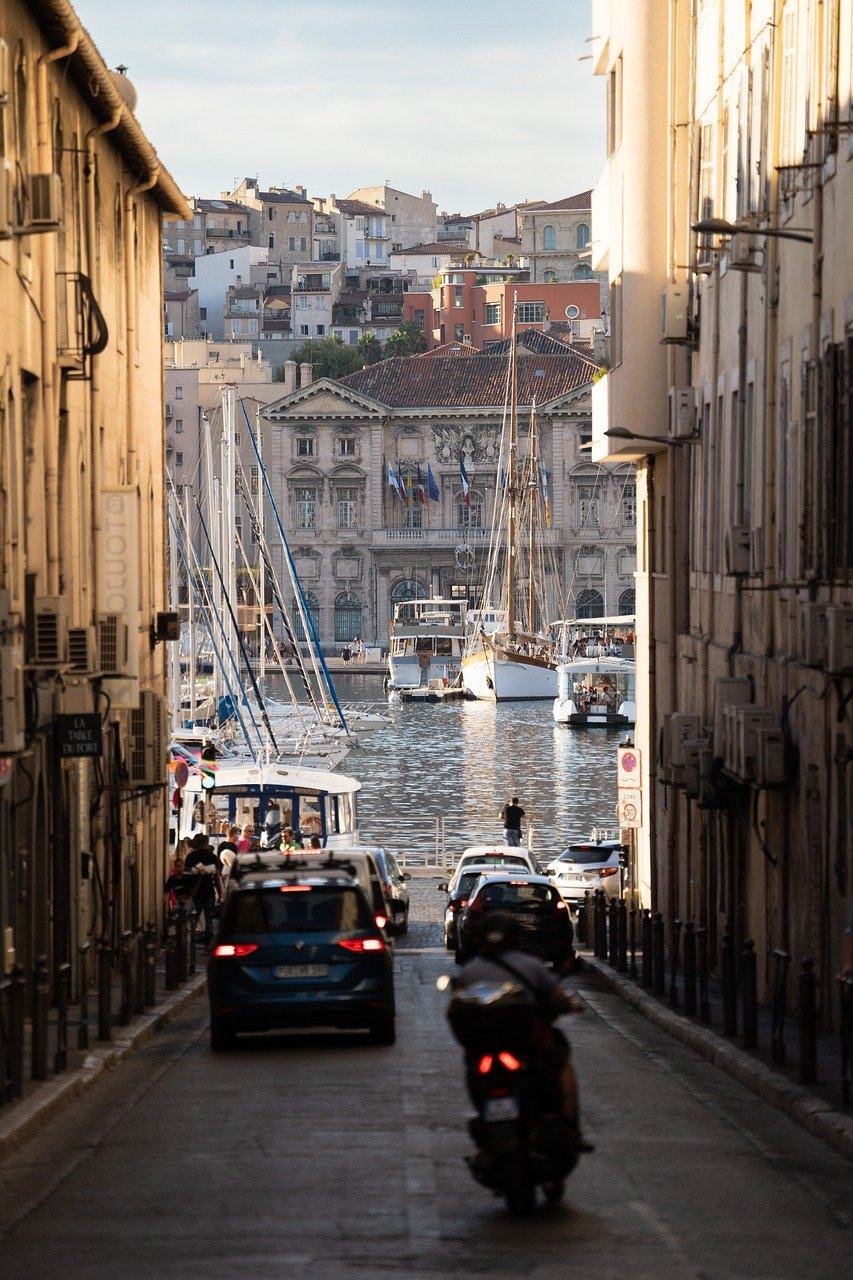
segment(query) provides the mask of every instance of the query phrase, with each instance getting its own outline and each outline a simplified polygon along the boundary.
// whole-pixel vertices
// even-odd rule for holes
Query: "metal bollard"
[[[588,890],[584,895],[584,900],[578,905],[577,922],[577,931],[576,929],[577,942],[585,947],[588,945],[588,927],[589,895]]]
[[[143,933],[140,928],[136,933],[134,939],[134,962],[135,966],[134,985],[134,1013],[139,1016],[145,1012],[145,946]]]
[[[98,963],[98,1039],[104,1041],[111,1041],[112,1034],[112,948],[106,935],[99,940]]]
[[[684,1014],[690,1017],[695,1017],[697,1012],[696,973],[696,936],[693,921],[687,921],[684,926],[683,949],[684,1005]]]
[[[849,1106],[851,1098],[851,1088],[853,1073],[853,977],[842,977],[840,981],[840,1034],[842,1097],[845,1106]]]
[[[751,1050],[756,1048],[758,1039],[757,1028],[757,986],[755,945],[751,939],[747,939],[743,945],[741,957],[742,1026],[744,1047]]]
[[[182,903],[177,909],[176,936],[176,971],[177,983],[181,984],[187,980],[187,912]]]
[[[121,936],[121,958],[120,971],[122,998],[117,1023],[121,1026],[127,1026],[130,1021],[134,1004],[133,981],[133,965],[131,948],[132,936],[131,931],[124,931]]]
[[[675,918],[672,923],[671,947],[670,956],[670,973],[669,998],[670,1008],[678,1009],[679,1000],[678,987],[677,983],[680,958],[680,944],[682,925],[682,920]]]
[[[49,983],[48,976],[47,961],[44,955],[36,957],[33,975],[31,1049],[31,1079],[36,1080],[44,1080],[47,1076],[47,1060]]]
[[[88,985],[88,955],[91,945],[89,941],[78,946],[79,967],[78,972],[79,1002],[79,1022],[77,1036],[77,1047],[82,1050],[88,1049],[90,1041],[89,1030]]]
[[[726,929],[722,940],[721,959],[721,980],[723,1011],[723,1032],[725,1036],[732,1037],[737,1036],[737,1001],[734,938],[730,930]]]
[[[628,969],[628,930],[627,905],[624,899],[620,898],[617,904],[617,968],[620,973],[626,973]]]
[[[57,1044],[54,1056],[54,1072],[59,1073],[68,1069],[68,1001],[69,993],[68,988],[71,966],[67,961],[57,967],[56,978],[57,1009],[58,1013],[57,1022]]]
[[[771,1060],[784,1065],[786,1057],[785,1039],[787,1008],[787,989],[790,955],[785,950],[777,949],[774,953],[775,965],[773,983],[771,1017]]]
[[[706,926],[701,926],[696,932],[697,955],[698,959],[697,970],[699,993],[699,1021],[705,1024],[711,1024],[711,1008],[709,994],[708,952],[708,930]]]
[[[166,925],[165,938],[165,984],[166,990],[174,990],[177,986],[177,921],[175,912],[170,912]]]
[[[608,903],[608,951],[607,958],[609,963],[613,968],[617,968],[618,958],[618,938],[617,934],[618,922],[618,905],[616,899],[611,898]]]
[[[663,918],[661,912],[655,912],[652,922],[652,989],[654,994],[660,998],[664,996],[666,988],[665,979],[665,934]]]
[[[10,1024],[9,1035],[10,1049],[9,1072],[9,1093],[12,1098],[21,1097],[23,1091],[24,1057],[25,989],[24,970],[19,964],[12,969],[9,997],[9,1020]]]
[[[652,986],[652,929],[651,910],[643,909],[641,915],[641,940],[642,950],[641,973],[641,985],[649,990]]]
[[[801,1083],[810,1085],[817,1082],[817,1039],[816,980],[814,970],[814,962],[812,958],[804,958],[801,962],[799,978],[799,1039],[800,1053],[799,1074]]]
[[[146,927],[144,938],[144,976],[143,989],[145,1006],[150,1007],[156,1003],[156,932],[154,922],[150,920]]]
[[[629,948],[630,952],[629,973],[632,978],[637,978],[638,972],[636,959],[637,941],[637,908],[632,906],[629,916]]]

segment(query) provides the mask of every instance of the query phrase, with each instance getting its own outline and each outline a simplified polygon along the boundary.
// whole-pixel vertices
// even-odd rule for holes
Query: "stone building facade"
[[[341,380],[322,379],[282,397],[263,410],[265,449],[274,494],[323,645],[336,650],[359,634],[368,643],[386,644],[394,604],[412,594],[450,594],[452,587],[465,587],[473,601],[483,580],[495,494],[507,365],[506,355],[430,354],[386,360]],[[580,611],[588,616],[633,611],[634,535],[633,469],[602,467],[590,463],[590,384],[598,366],[557,342],[550,353],[528,351],[521,334],[519,359],[520,421],[525,421],[536,394],[540,456],[550,485],[551,525],[540,532],[546,548],[550,618]],[[418,476],[425,485],[428,465],[440,489],[439,501],[403,503],[388,483],[389,463],[416,487]],[[462,500],[459,458],[463,457],[473,493],[470,508]]]

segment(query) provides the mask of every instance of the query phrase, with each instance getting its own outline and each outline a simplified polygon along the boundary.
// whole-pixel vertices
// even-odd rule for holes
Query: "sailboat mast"
[[[528,627],[532,634],[536,632],[536,589],[535,574],[536,552],[536,522],[538,502],[538,471],[535,397],[531,405],[530,428],[530,517],[529,540]]]
[[[197,667],[195,601],[194,597],[195,586],[192,580],[193,574],[193,564],[192,549],[188,546],[186,559],[187,575],[188,637],[188,655],[190,724],[194,725],[197,712]],[[191,535],[191,525],[189,501],[189,486],[184,487],[184,522],[187,540]]]
[[[259,658],[259,670],[261,687],[265,692],[266,658],[266,645],[265,624],[266,620],[265,599],[265,560],[263,552],[264,544],[264,514],[265,500],[258,470],[259,481],[257,490],[258,556],[257,564],[259,609],[258,628]],[[257,406],[255,418],[255,431],[258,456],[262,461],[262,440],[260,406]]]
[[[515,630],[516,516],[516,488],[515,479],[517,436],[517,380],[516,333],[517,291],[513,297],[513,312],[511,325],[509,442],[507,476],[508,495],[507,562],[508,618],[508,632],[511,640]]]
[[[170,510],[176,512],[171,526],[168,530],[169,562],[169,598],[171,608],[180,616],[180,592],[178,574],[177,534],[179,514],[177,510],[178,502],[173,489],[168,498]],[[170,646],[170,696],[172,715],[172,731],[181,726],[181,677],[180,644]]]

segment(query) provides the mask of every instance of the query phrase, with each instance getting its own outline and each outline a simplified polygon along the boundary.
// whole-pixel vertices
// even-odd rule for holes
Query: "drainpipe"
[[[736,481],[734,524],[742,526],[745,516],[744,488],[747,391],[748,341],[748,273],[744,271],[741,275],[739,328],[738,333],[738,363],[737,436],[734,453]],[[726,652],[728,675],[734,675],[734,656],[742,650],[742,616],[743,608],[742,579],[737,575],[734,580],[735,591],[732,641]]]
[[[651,757],[647,763],[649,782],[648,820],[650,859],[649,868],[652,905],[653,910],[659,910],[657,859],[656,782],[658,766],[658,732],[656,671],[655,605],[654,567],[656,550],[655,545],[655,516],[654,455],[646,455],[646,500],[647,522],[646,555],[649,648],[648,659],[649,717],[649,752]]]
[[[100,498],[102,483],[102,463],[99,418],[100,381],[98,356],[92,356],[90,391],[90,461],[89,470],[90,492],[90,513],[93,531],[92,546],[92,572],[93,588],[91,600],[91,616],[94,623],[98,610],[98,586],[100,567],[99,555],[100,517]],[[95,288],[99,287],[100,281],[95,281],[96,261],[96,229],[97,215],[95,191],[95,139],[115,129],[121,121],[124,111],[124,106],[117,108],[109,120],[87,131],[84,143],[84,178],[86,194],[86,219],[85,223],[89,274]]]
[[[124,197],[124,261],[126,304],[126,389],[127,411],[127,453],[126,482],[130,485],[138,484],[138,468],[135,414],[136,393],[135,362],[135,348],[137,321],[136,310],[136,266],[132,220],[134,197],[152,188],[156,184],[160,170],[159,166],[154,166],[146,177],[129,188]]]
[[[40,290],[42,318],[41,333],[44,454],[45,462],[47,591],[51,595],[59,595],[60,585],[58,463],[59,451],[58,430],[57,376],[56,250],[55,234],[45,235],[41,257]],[[37,63],[37,161],[40,172],[49,172],[52,167],[47,65],[74,54],[79,42],[79,33],[72,33],[66,44],[40,56]]]

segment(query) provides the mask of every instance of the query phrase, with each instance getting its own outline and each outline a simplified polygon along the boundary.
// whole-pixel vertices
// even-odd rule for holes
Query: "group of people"
[[[359,634],[350,644],[343,646],[341,657],[346,664],[352,661],[363,661],[365,654],[365,646]]]

